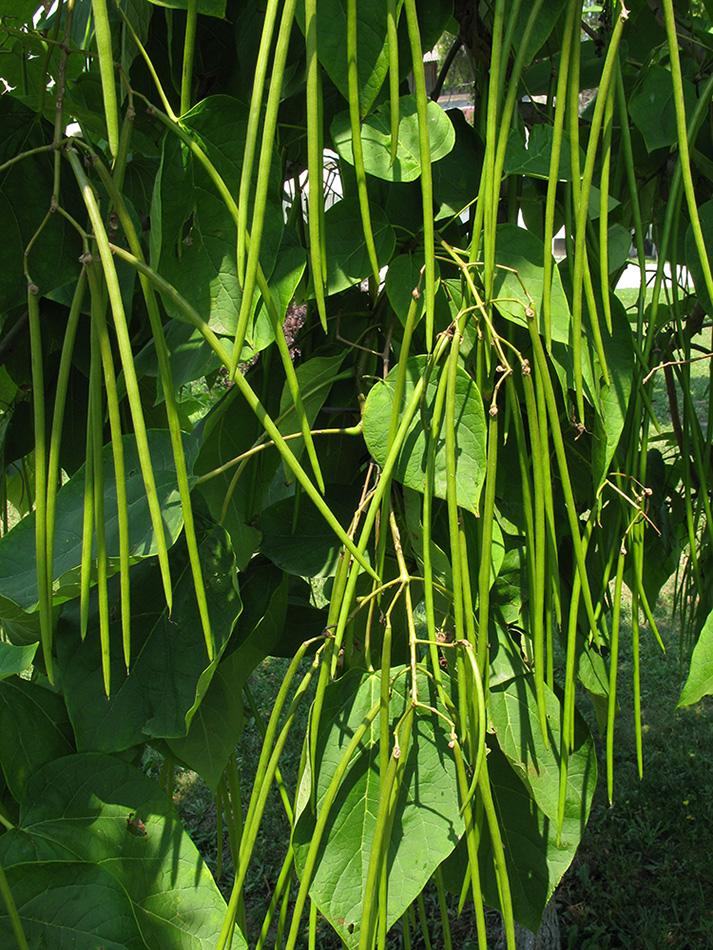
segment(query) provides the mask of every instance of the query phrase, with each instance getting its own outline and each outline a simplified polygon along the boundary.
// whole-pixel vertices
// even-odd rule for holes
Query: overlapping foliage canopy
[[[515,920],[532,929],[577,849],[598,777],[593,738],[575,706],[578,684],[595,703],[612,795],[619,634],[632,636],[638,724],[638,638],[657,635],[652,612],[662,586],[674,575],[681,628],[696,647],[682,704],[713,691],[711,428],[690,397],[693,360],[710,360],[713,44],[709,3],[657,0],[610,3],[583,21],[582,0],[120,0],[63,0],[36,12],[36,0],[0,0],[0,480],[5,524],[0,546],[0,944],[20,946],[132,948],[261,947],[274,917],[289,949],[322,913],[350,949],[378,947],[430,882],[475,901],[480,945],[486,947],[483,903],[501,908],[511,947]],[[165,795],[138,767],[146,745],[203,776],[226,814],[236,883],[227,905]],[[250,858],[285,743],[303,745],[298,787],[282,792],[293,832],[262,934],[248,932],[240,901]],[[241,790],[236,756],[244,720],[242,690],[269,655],[293,658],[268,723],[255,785]],[[422,58],[446,31],[458,36],[474,63],[474,123],[430,98]],[[312,702],[305,737],[289,732],[300,702]],[[625,305],[614,289],[633,270],[638,288]],[[200,382],[217,394],[210,411],[195,395]],[[652,399],[663,379],[671,417]]]

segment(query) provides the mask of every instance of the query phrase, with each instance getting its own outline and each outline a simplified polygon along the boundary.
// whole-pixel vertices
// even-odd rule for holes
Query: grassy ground
[[[675,711],[681,683],[677,630],[659,614],[659,628],[668,650],[665,657],[651,635],[642,640],[642,705],[644,772],[642,781],[638,775],[633,717],[632,660],[630,644],[624,639],[619,666],[618,696],[622,710],[616,722],[614,803],[610,808],[606,799],[605,758],[599,742],[600,779],[586,833],[574,862],[556,893],[563,931],[563,947],[569,950],[604,950],[608,948],[678,948],[682,950],[713,947],[713,823],[713,701],[709,696],[693,708]],[[595,729],[593,715],[589,724]]]

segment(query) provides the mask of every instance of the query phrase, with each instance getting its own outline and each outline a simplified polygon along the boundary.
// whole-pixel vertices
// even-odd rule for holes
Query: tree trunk
[[[536,935],[524,927],[517,924],[515,926],[516,950],[560,950],[561,944],[559,921],[555,903],[551,900],[546,906],[540,927]],[[501,920],[496,939],[495,950],[508,950],[505,936],[504,927]]]

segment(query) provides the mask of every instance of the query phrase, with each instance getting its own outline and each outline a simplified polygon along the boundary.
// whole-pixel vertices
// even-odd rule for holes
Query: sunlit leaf
[[[479,499],[484,479],[486,459],[486,426],[482,398],[474,382],[466,372],[458,367],[456,387],[455,432],[457,466],[456,473],[456,491],[458,504],[474,513],[478,512]],[[427,461],[427,441],[422,419],[430,423],[438,385],[438,378],[435,373],[428,381],[422,411],[416,413],[396,462],[394,477],[410,488],[423,494]],[[396,369],[392,369],[384,381],[376,383],[369,392],[363,416],[364,436],[369,450],[378,464],[383,466],[386,460],[391,409],[393,403]],[[434,495],[445,500],[447,479],[445,441],[445,431],[441,429],[436,448]],[[402,406],[406,404],[412,396],[417,383],[426,371],[427,357],[419,356],[408,360],[406,368],[406,381]]]
[[[463,831],[456,788],[455,765],[447,728],[441,719],[425,710],[417,710],[404,775],[388,846],[387,871],[388,905],[386,926],[391,926],[418,895],[437,866],[453,849]],[[380,796],[379,759],[379,720],[374,720],[348,768],[334,802],[309,892],[349,949],[358,947],[366,878]],[[317,743],[316,801],[318,809],[351,736],[380,696],[380,673],[362,674],[353,670],[327,688]],[[300,874],[314,830],[314,816],[308,803],[310,781],[306,772],[298,798],[301,811],[292,837],[297,867]],[[388,712],[392,730],[412,699],[409,694],[411,681],[404,668],[391,668],[392,678],[397,675]],[[427,703],[432,701],[428,678],[418,677],[419,692]]]
[[[713,694],[713,612],[706,619],[693,652],[689,672],[678,702],[678,707],[693,705],[700,700],[703,696]]]
[[[69,941],[72,947],[94,950],[99,946],[147,950],[158,947],[180,950],[213,950],[227,907],[197,849],[183,829],[170,799],[149,779],[130,764],[102,754],[78,754],[53,761],[35,776],[25,792],[18,828],[0,837],[0,861],[7,873],[27,936],[34,936],[31,946],[44,945],[54,950]],[[9,945],[10,927],[4,905],[0,905],[0,939]],[[243,949],[246,943],[238,931],[232,945]]]
[[[367,173],[388,181],[405,182],[417,180],[421,173],[421,165],[416,96],[402,96],[399,101],[399,132],[396,159],[391,163],[391,109],[388,101],[378,107],[365,118],[361,126],[361,134],[364,156],[364,168]],[[435,102],[429,101],[428,106],[428,129],[431,162],[435,163],[450,152],[455,142],[455,133],[449,117]],[[337,114],[331,125],[331,133],[335,147],[341,158],[354,165],[349,112]]]

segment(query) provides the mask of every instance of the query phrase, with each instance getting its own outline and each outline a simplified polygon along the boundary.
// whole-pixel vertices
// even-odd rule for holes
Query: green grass
[[[620,657],[617,695],[621,710],[616,720],[614,804],[610,808],[606,799],[604,745],[598,741],[600,779],[587,829],[576,857],[556,894],[563,933],[563,947],[569,950],[616,948],[679,948],[683,950],[713,947],[713,824],[713,700],[709,696],[692,708],[675,711],[682,681],[678,652],[678,630],[660,610],[657,620],[668,652],[663,656],[652,635],[642,637],[641,657],[644,778],[638,776],[634,730],[631,645],[624,636]],[[595,731],[594,716],[589,714],[590,725]]]

